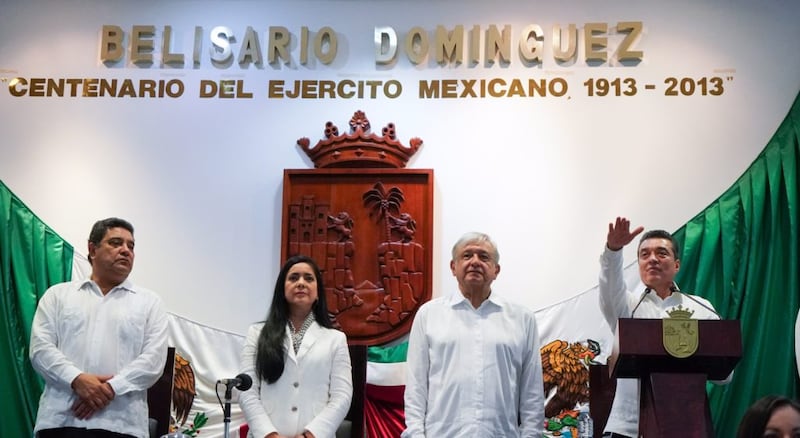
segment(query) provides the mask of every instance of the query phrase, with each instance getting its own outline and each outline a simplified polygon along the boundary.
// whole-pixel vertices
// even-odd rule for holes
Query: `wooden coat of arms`
[[[350,120],[350,132],[342,135],[332,122],[325,123],[325,137],[312,148],[307,137],[297,142],[315,164],[316,169],[284,170],[282,241],[281,260],[299,254],[310,256],[317,262],[323,274],[329,312],[348,337],[350,345],[380,345],[408,333],[418,306],[431,298],[433,207],[433,171],[429,169],[404,169],[408,160],[423,143],[419,138],[412,139],[408,148],[396,140],[395,126],[389,123],[379,136],[370,132],[370,123],[363,112],[357,111]]]

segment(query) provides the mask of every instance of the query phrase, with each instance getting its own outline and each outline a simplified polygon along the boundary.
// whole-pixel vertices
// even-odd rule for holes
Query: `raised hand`
[[[645,229],[641,225],[632,231],[630,229],[630,222],[627,218],[621,217],[617,217],[615,223],[609,223],[609,229],[607,237],[607,247],[613,251],[618,251],[628,244]]]

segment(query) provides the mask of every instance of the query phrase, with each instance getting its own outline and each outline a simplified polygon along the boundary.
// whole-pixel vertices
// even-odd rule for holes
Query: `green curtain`
[[[73,248],[42,222],[0,180],[0,295],[0,316],[4,322],[0,326],[0,377],[4,387],[3,395],[0,399],[0,411],[3,415],[0,426],[3,437],[31,437],[38,405],[38,399],[43,389],[43,382],[31,367],[28,355],[31,324],[38,300],[50,285],[69,280],[72,272]]]
[[[798,209],[798,172],[800,148],[800,94],[789,113],[765,148],[739,180],[704,211],[697,215],[674,234],[682,248],[682,265],[676,280],[684,289],[705,297],[713,303],[724,319],[740,319],[743,347],[743,356],[736,368],[732,382],[725,386],[709,385],[709,396],[717,437],[734,437],[740,419],[749,405],[763,395],[779,394],[797,398],[799,385],[794,352],[794,327],[800,301],[800,262],[798,258],[800,213]]]

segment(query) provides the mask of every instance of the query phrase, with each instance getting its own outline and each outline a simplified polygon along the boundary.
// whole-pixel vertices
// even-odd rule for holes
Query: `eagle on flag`
[[[579,342],[571,343],[558,339],[552,341],[540,349],[543,373],[544,389],[546,398],[553,390],[554,393],[547,402],[545,408],[545,418],[551,418],[566,410],[575,410],[577,405],[589,402],[589,366],[600,352],[600,346],[598,342],[590,339],[584,344]]]

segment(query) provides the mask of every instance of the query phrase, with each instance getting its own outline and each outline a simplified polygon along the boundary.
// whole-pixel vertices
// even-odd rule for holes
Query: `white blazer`
[[[240,394],[239,402],[249,427],[251,437],[262,438],[273,432],[288,436],[293,436],[307,430],[319,438],[334,438],[337,429],[349,410],[353,390],[350,358],[345,334],[338,330],[325,328],[313,322],[305,333],[297,355],[292,347],[290,330],[287,326],[284,343],[286,352],[284,372],[274,384],[256,380],[255,365],[258,339],[264,322],[250,326],[241,357],[241,372],[249,374],[255,383],[252,388]]]

